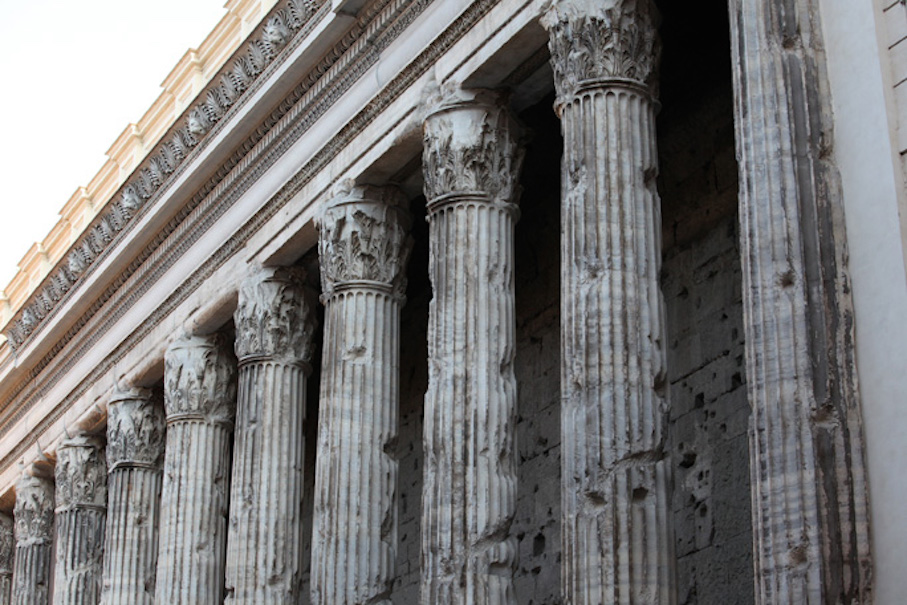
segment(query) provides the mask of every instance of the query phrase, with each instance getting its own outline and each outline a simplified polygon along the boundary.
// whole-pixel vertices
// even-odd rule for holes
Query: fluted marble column
[[[299,597],[303,541],[304,429],[306,402],[306,386],[315,327],[314,296],[304,285],[304,274],[300,268],[263,268],[242,283],[234,319],[237,333],[235,347],[240,364],[236,437],[231,498],[230,531],[226,577],[228,602],[245,605],[297,603]]]
[[[730,2],[737,145],[740,180],[739,209],[748,395],[753,411],[750,428],[756,602],[763,604],[872,603],[872,567],[860,398],[854,360],[854,315],[848,271],[841,186],[837,169],[818,0],[734,0]]]
[[[12,593],[12,583],[15,549],[14,526],[12,517],[4,513],[0,513],[0,605],[9,605]]]
[[[93,605],[98,603],[101,595],[107,496],[107,472],[102,441],[94,437],[79,436],[63,442],[58,449],[55,469],[56,489],[56,555],[54,587],[54,605]]]
[[[13,582],[13,597],[12,601],[14,605],[49,605],[50,596],[54,518],[54,486],[51,480],[25,472],[16,485],[16,500],[14,512],[16,547]]]
[[[172,343],[165,353],[165,403],[167,430],[161,505],[161,525],[155,603],[173,605],[219,603],[223,601],[230,469],[230,448],[236,397],[236,361],[224,336],[215,335],[185,337]]]
[[[424,429],[425,464],[422,521],[422,602],[440,604],[515,604],[513,578],[518,546],[509,531],[515,514],[517,477],[515,455],[516,385],[513,368],[515,345],[513,232],[517,213],[517,179],[522,157],[516,124],[498,98],[485,91],[458,91],[447,94],[435,104],[424,125],[423,165],[430,226],[430,276],[434,293],[430,304],[428,342],[429,384],[425,400]]]
[[[672,479],[666,444],[668,408],[665,366],[664,309],[658,281],[661,261],[660,204],[656,189],[657,163],[655,123],[658,50],[657,13],[652,0],[554,0],[541,21],[548,31],[564,144],[562,167],[562,267],[561,318],[563,587],[565,602],[575,605],[597,605],[601,603],[675,603],[673,537],[670,509]]]
[[[158,546],[162,473],[165,433],[164,410],[159,397],[155,398],[150,390],[134,388],[115,392],[108,406],[107,431],[108,501],[103,580],[101,602],[105,605],[153,605]]]
[[[405,267],[410,247],[406,198],[393,187],[353,187],[333,198],[320,218],[320,265],[326,311],[319,412],[318,449],[315,486],[314,531],[311,580],[313,605],[389,605],[395,570],[397,542],[397,463],[393,450],[398,433],[400,311],[405,295]]]

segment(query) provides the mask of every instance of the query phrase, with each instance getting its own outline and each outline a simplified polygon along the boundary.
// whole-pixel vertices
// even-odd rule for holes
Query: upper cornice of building
[[[170,164],[165,166],[153,155],[160,155],[162,138],[171,131],[188,108],[210,92],[212,81],[275,6],[279,0],[226,0],[226,13],[197,49],[189,49],[163,81],[160,95],[137,123],[129,124],[106,152],[108,160],[86,186],[79,187],[61,209],[59,220],[42,241],[31,246],[18,264],[18,272],[0,294],[0,347],[8,334],[14,346],[17,338],[24,338],[33,326],[56,302],[51,296],[62,296],[80,276],[80,259],[85,263],[84,270],[99,250],[83,241],[89,228],[97,229],[100,223],[95,220],[104,212],[120,210],[120,220],[127,219],[139,208],[129,208],[131,203],[141,204],[168,171],[172,171],[179,160],[177,149]],[[190,121],[184,130],[198,138],[203,134],[200,130],[215,120],[215,116],[198,116],[202,123],[198,125]],[[159,172],[148,177],[137,170],[149,159]],[[100,228],[117,230],[112,221],[104,221]],[[309,9],[314,2],[300,1],[298,7]],[[122,197],[116,195],[125,184],[127,188]],[[62,264],[64,257],[77,255]],[[186,140],[191,147],[197,141]],[[132,178],[138,183],[126,185]],[[172,155],[165,152],[165,160]],[[173,144],[164,146],[172,150]]]

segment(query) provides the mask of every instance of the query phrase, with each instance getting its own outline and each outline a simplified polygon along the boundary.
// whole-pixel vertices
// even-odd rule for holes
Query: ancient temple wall
[[[721,3],[706,2],[689,12],[666,4],[664,36],[663,108],[659,116],[660,192],[662,197],[664,256],[662,286],[666,302],[668,337],[668,372],[671,408],[671,443],[675,482],[673,503],[679,603],[686,605],[713,603],[754,603],[749,454],[747,432],[750,409],[746,394],[743,317],[737,203],[737,167],[734,151],[734,125],[728,57],[716,51],[726,45],[727,20]]]

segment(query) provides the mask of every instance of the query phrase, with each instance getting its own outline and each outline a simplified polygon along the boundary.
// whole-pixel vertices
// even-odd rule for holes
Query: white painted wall
[[[879,30],[872,0],[822,0],[821,7],[835,120],[835,154],[842,176],[856,320],[858,372],[862,397],[868,462],[875,571],[875,603],[879,605],[900,605],[907,599],[907,515],[903,512],[907,498],[907,310],[907,281],[905,277],[904,252],[898,213],[898,189],[902,176],[892,134],[896,124],[886,101],[885,56],[881,54]]]

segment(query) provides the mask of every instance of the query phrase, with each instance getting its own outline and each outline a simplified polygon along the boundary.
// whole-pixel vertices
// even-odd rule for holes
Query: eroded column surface
[[[14,605],[48,605],[50,598],[54,518],[54,483],[46,478],[34,475],[27,471],[16,484],[16,500],[14,512],[16,549],[13,582],[13,597],[12,601]]]
[[[161,506],[161,523],[155,599],[156,603],[172,605],[219,603],[223,600],[230,470],[230,450],[236,395],[236,361],[225,338],[220,334],[184,337],[172,343],[165,353],[165,404],[167,427]]]
[[[565,603],[595,605],[602,603],[671,603],[675,602],[673,536],[670,510],[671,466],[666,445],[668,408],[665,378],[664,308],[658,281],[661,258],[660,202],[656,190],[657,165],[654,93],[658,63],[657,13],[651,0],[555,0],[541,21],[547,27],[564,142],[562,165],[562,276],[561,313],[563,586]]]
[[[93,605],[98,603],[101,595],[103,568],[107,497],[107,473],[103,443],[95,437],[79,436],[63,442],[58,449],[55,469],[56,489],[56,556],[54,582],[54,605]]]
[[[12,586],[13,568],[15,552],[15,543],[13,518],[6,514],[0,512],[0,605],[9,605],[12,592]]]
[[[748,394],[753,411],[750,427],[756,602],[768,604],[871,603],[871,556],[861,411],[854,356],[854,317],[849,281],[840,179],[834,161],[834,138],[818,4],[816,0],[731,0],[737,152],[740,178],[739,208]]]
[[[405,267],[410,245],[407,233],[409,222],[405,198],[393,187],[354,187],[331,200],[320,220],[320,266],[326,312],[320,395],[311,583],[313,604],[389,605],[397,550],[397,463],[394,450],[398,433],[400,311],[405,295]]]
[[[105,605],[153,605],[159,534],[160,508],[165,431],[163,404],[150,390],[135,388],[115,392],[108,405],[107,430],[108,501],[104,556],[103,584],[101,602]]]
[[[299,598],[303,541],[304,435],[306,385],[315,327],[314,296],[304,285],[304,273],[300,268],[263,268],[242,283],[234,319],[237,333],[235,347],[239,362],[237,425],[231,494],[230,531],[226,578],[228,603],[261,604],[296,603]]]
[[[516,507],[515,415],[516,385],[513,369],[515,347],[513,231],[517,213],[517,179],[522,157],[515,124],[507,109],[490,92],[456,91],[436,103],[424,126],[423,164],[430,225],[430,276],[434,293],[430,304],[428,342],[429,384],[425,400],[424,431],[425,460],[422,523],[422,602],[444,604],[514,604],[513,574],[517,553],[516,539],[509,533]]]

